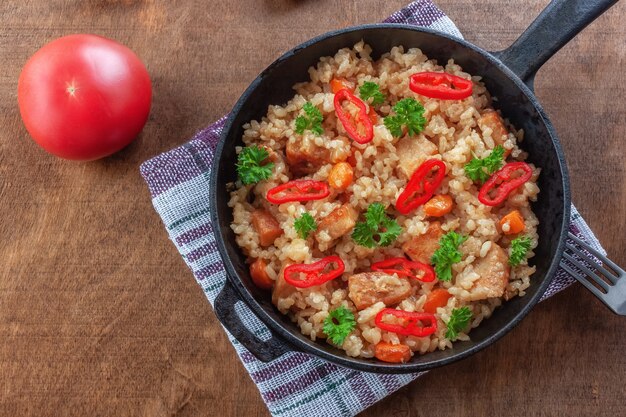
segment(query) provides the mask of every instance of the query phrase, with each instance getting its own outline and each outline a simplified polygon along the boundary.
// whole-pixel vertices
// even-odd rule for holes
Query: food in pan
[[[246,124],[237,164],[238,181],[233,184],[229,205],[233,211],[232,227],[238,244],[249,260],[252,280],[260,288],[271,291],[272,303],[298,325],[302,333],[314,340],[323,339],[354,357],[375,358],[388,362],[406,362],[414,355],[452,347],[454,340],[469,340],[469,331],[491,315],[498,306],[515,296],[523,296],[535,269],[527,263],[537,244],[537,219],[529,204],[537,198],[539,169],[524,161],[527,155],[519,146],[524,136],[493,109],[494,101],[479,78],[466,73],[450,59],[443,67],[417,49],[394,48],[374,61],[370,47],[362,42],[321,60],[309,70],[310,81],[294,85],[295,95],[285,106],[272,105],[263,119]]]

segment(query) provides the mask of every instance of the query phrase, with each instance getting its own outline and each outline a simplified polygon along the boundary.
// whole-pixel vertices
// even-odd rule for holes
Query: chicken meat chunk
[[[358,310],[362,310],[378,302],[382,302],[387,306],[391,306],[397,304],[412,294],[412,288],[408,280],[381,272],[364,272],[350,276],[348,281],[349,297],[353,302]]]

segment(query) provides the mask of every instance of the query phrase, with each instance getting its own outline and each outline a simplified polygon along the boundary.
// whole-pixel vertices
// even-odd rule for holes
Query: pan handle
[[[599,16],[619,0],[553,0],[512,45],[505,50],[492,53],[498,58],[525,82],[531,89],[534,77],[539,68],[562,47]]]
[[[227,280],[222,290],[218,295],[214,304],[214,310],[217,317],[224,326],[234,337],[238,341],[251,353],[258,359],[263,362],[270,362],[288,352],[292,352],[293,348],[289,347],[285,342],[274,336],[264,342],[246,328],[234,307],[237,302],[242,301],[235,289],[228,279]]]

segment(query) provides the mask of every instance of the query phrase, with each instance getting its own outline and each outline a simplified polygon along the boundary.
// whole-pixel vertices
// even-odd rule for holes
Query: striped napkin
[[[193,273],[197,282],[205,293],[211,305],[223,286],[226,278],[220,256],[217,250],[210,220],[208,201],[208,180],[215,148],[226,119],[224,117],[198,133],[186,144],[158,156],[142,164],[141,173],[148,185],[154,206],[163,221],[171,239]],[[417,378],[422,374],[390,375],[360,372],[341,367],[304,353],[288,353],[270,363],[261,363],[229,334],[229,338],[246,369],[257,386],[263,399],[273,416],[293,417],[298,416],[353,416]],[[429,0],[420,0],[411,3],[384,21],[392,23],[403,23],[428,27],[461,38],[460,32],[451,20]],[[570,230],[604,253],[599,242],[573,206]],[[272,334],[242,302],[236,308],[244,323],[256,334],[268,338]],[[551,296],[571,284],[575,280],[561,268],[543,298]]]

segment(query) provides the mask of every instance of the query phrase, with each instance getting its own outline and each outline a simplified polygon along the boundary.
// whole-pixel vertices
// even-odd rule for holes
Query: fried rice
[[[535,269],[527,263],[537,245],[537,219],[530,206],[539,192],[536,182],[540,170],[532,165],[533,176],[500,205],[493,207],[483,205],[477,197],[480,186],[465,175],[464,167],[473,157],[486,158],[498,143],[505,149],[509,161],[523,161],[528,155],[519,147],[524,134],[502,119],[505,130],[499,133],[483,116],[492,112],[494,101],[477,75],[472,77],[450,59],[443,67],[416,48],[406,50],[399,45],[375,61],[371,56],[371,48],[362,41],[352,47],[341,49],[335,55],[321,58],[316,66],[309,69],[310,80],[294,86],[295,96],[284,105],[271,105],[261,121],[253,120],[244,126],[243,144],[261,146],[270,152],[274,166],[271,177],[252,185],[234,184],[229,204],[233,211],[232,228],[239,246],[250,261],[264,259],[266,275],[274,282],[272,300],[280,312],[287,314],[303,333],[313,340],[327,339],[323,329],[324,321],[333,309],[343,305],[355,314],[356,327],[337,348],[344,350],[348,356],[370,358],[375,357],[375,347],[380,341],[408,345],[413,355],[451,348],[453,341],[446,336],[447,324],[454,309],[464,306],[470,307],[472,317],[469,324],[453,340],[468,340],[470,331],[491,315],[498,306],[515,296],[523,296]],[[359,310],[350,296],[349,278],[355,274],[370,271],[372,263],[392,257],[405,257],[407,241],[427,234],[430,226],[440,228],[443,234],[452,230],[469,238],[460,246],[462,260],[452,265],[453,280],[424,283],[410,279],[410,295],[387,306],[382,298]],[[349,231],[338,238],[319,230],[304,239],[298,235],[293,222],[306,211],[319,222],[344,204],[350,205],[361,217],[371,203],[381,202],[402,228],[400,235],[390,246],[369,248],[356,244]],[[385,102],[376,108],[378,116],[373,128],[373,141],[362,146],[350,139],[335,113],[331,80],[340,78],[352,82],[357,87],[367,81],[375,82],[386,97]],[[411,173],[427,157],[445,161],[447,176],[436,192],[451,196],[454,203],[452,211],[439,218],[427,217],[422,206],[406,216],[394,210],[396,199],[406,186]],[[351,159],[355,178],[345,191],[333,190],[328,198],[314,201],[270,204],[265,197],[269,189],[297,178],[327,181],[333,164]],[[425,337],[398,334],[377,328],[373,318],[385,307],[420,313],[430,292],[437,288],[445,288],[451,295],[446,304],[436,310],[437,332]],[[473,81],[473,94],[464,100],[442,100],[419,96],[409,89],[409,76],[424,71],[445,72]],[[319,286],[296,288],[279,281],[286,264],[310,264],[328,255],[339,255],[345,264],[345,270],[341,277]],[[420,134],[394,138],[383,122],[395,103],[406,97],[418,98],[425,110],[426,126]],[[498,246],[507,256],[513,235],[507,235],[499,224],[501,217],[517,209],[525,219],[524,235],[532,239],[531,249],[519,265],[510,268],[504,259],[491,255]],[[261,246],[259,234],[252,225],[253,212],[261,209],[272,215],[283,231],[270,245]],[[319,109],[323,116],[323,133],[318,135],[310,131],[295,133],[295,121],[307,101]],[[308,156],[312,151],[319,157],[315,167],[304,174],[286,159],[286,146],[294,146]],[[506,270],[509,275],[502,292],[496,296],[482,280],[490,269]],[[406,278],[391,274],[382,285],[394,286]],[[480,266],[480,261],[485,259],[492,264]]]

